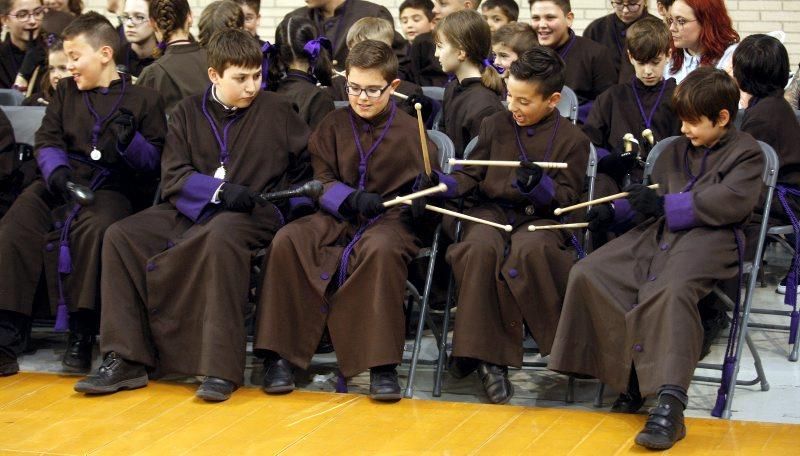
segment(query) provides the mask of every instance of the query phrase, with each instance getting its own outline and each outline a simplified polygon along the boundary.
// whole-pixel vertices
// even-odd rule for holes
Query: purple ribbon
[[[792,226],[795,237],[794,253],[787,278],[786,291],[784,302],[787,305],[792,306],[789,334],[789,344],[795,344],[797,329],[800,322],[800,313],[798,313],[797,304],[798,272],[800,245],[800,222],[788,203],[786,196],[787,193],[795,196],[800,196],[800,190],[784,185],[776,185],[778,199],[785,212],[789,218]]]
[[[304,51],[308,53],[311,65],[313,66],[319,56],[322,49],[327,49],[332,55],[332,45],[330,40],[323,36],[321,36],[308,42],[303,47]]]
[[[486,58],[482,61],[482,65],[485,67],[489,67],[490,66],[494,68],[498,73],[498,74],[502,74],[505,72],[505,68],[495,65],[495,58],[493,55],[487,58]]]
[[[542,161],[549,161],[552,151],[554,143],[554,139],[558,130],[561,117],[560,115],[556,115],[551,135],[545,150],[545,154]],[[519,127],[511,117],[510,119],[514,130],[517,143],[518,144],[520,161],[528,161],[529,159],[526,148],[524,146],[521,141],[519,133]]]
[[[88,91],[83,91],[83,100],[95,121],[92,131],[92,136],[91,140],[93,148],[96,148],[99,135],[102,130],[102,125],[116,113],[122,102],[125,93],[126,85],[126,80],[125,75],[121,75],[121,91],[114,105],[107,115],[101,118],[97,112],[88,96]]]
[[[651,125],[655,112],[659,106],[665,90],[667,84],[666,80],[662,80],[662,85],[658,96],[648,115],[645,114],[645,111],[637,90],[636,85],[636,77],[634,76],[631,83],[632,88],[639,111],[645,123],[646,128],[650,130]]]
[[[267,88],[267,83],[268,73],[271,61],[272,55],[274,53],[276,46],[273,46],[270,42],[266,41],[261,47],[262,59],[262,76],[261,89],[264,90]]]
[[[690,179],[686,186],[682,189],[680,193],[683,193],[691,190],[698,180],[705,172],[706,165],[707,159],[712,149],[706,149],[702,158],[700,169],[698,175],[693,175],[689,163],[689,148],[688,146],[684,154],[684,169],[687,175]]]
[[[228,133],[232,124],[242,117],[241,115],[234,115],[231,120],[224,124],[222,134],[221,136],[214,120],[209,113],[207,107],[208,96],[213,89],[213,85],[208,88],[204,94],[202,102],[202,111],[210,126],[218,144],[220,149],[219,163],[223,165],[227,164],[229,158],[228,145]]]

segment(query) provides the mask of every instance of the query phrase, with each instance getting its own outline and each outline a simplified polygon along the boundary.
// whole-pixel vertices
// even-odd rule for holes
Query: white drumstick
[[[461,160],[452,158],[448,161],[452,165],[483,166],[515,167],[520,167],[522,162],[518,161],[487,160]],[[542,168],[550,168],[563,169],[568,167],[568,164],[564,162],[534,162],[532,163]]]
[[[579,228],[583,228],[588,227],[588,222],[581,222],[579,223],[574,223],[555,225],[539,225],[541,226],[533,225],[529,225],[528,231],[547,230],[570,229]]]
[[[430,211],[452,216],[461,219],[494,227],[510,233],[514,228],[510,225],[504,225],[453,211],[427,204],[425,209]],[[406,204],[413,204],[407,200],[402,202]]]
[[[383,207],[389,207],[419,198],[432,194],[436,193],[445,192],[448,188],[446,184],[440,183],[439,185],[429,188],[413,193],[403,196],[399,196],[392,200],[387,201],[383,203]]]

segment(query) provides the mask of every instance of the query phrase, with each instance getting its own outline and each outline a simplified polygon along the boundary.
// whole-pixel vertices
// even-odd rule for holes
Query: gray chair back
[[[0,106],[20,106],[25,97],[23,93],[15,89],[0,89]]]
[[[41,125],[45,113],[46,107],[32,106],[1,106],[2,110],[8,118],[13,128],[16,143],[21,144],[25,144],[33,147],[35,142],[35,134]]]
[[[455,147],[453,142],[447,135],[442,132],[434,130],[427,130],[428,137],[436,144],[438,151],[438,159],[440,167],[443,172],[448,173],[451,171],[450,159],[455,157]]]
[[[576,94],[572,89],[565,85],[561,91],[561,98],[556,108],[557,108],[561,115],[569,119],[574,124],[576,124],[578,119],[578,110],[579,102]]]

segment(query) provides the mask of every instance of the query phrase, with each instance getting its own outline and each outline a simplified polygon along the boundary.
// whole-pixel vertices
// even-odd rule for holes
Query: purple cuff
[[[40,149],[37,158],[37,162],[42,174],[44,181],[48,182],[51,175],[54,170],[62,166],[65,166],[69,167],[69,162],[67,154],[62,149],[54,147],[45,147]]]
[[[578,107],[578,112],[577,114],[578,120],[581,124],[585,123],[590,113],[593,106],[594,101],[590,100],[583,104]]]
[[[439,171],[435,170],[433,172],[437,175],[439,182],[445,184],[447,187],[447,191],[430,195],[431,198],[449,199],[458,197],[458,191],[457,193],[458,184],[454,177]],[[417,192],[422,190],[419,184],[419,179],[417,179],[412,186],[412,191]]]
[[[305,196],[301,197],[294,197],[289,199],[289,209],[290,213],[294,213],[297,210],[308,208],[313,208],[314,204],[313,200],[310,197]]]
[[[595,147],[598,162],[605,157],[611,155],[610,151],[604,148],[599,147]]]
[[[667,225],[668,229],[673,232],[692,228],[698,225],[693,206],[693,196],[692,192],[687,192],[683,193],[672,193],[664,195],[664,207]]]
[[[547,206],[551,204],[555,195],[554,182],[548,175],[544,174],[539,182],[530,192],[526,193],[518,187],[516,182],[513,184],[523,195],[527,197],[533,202],[535,206]]]
[[[623,198],[617,200],[613,202],[614,212],[614,225],[625,224],[629,222],[634,218],[637,213],[633,208],[627,198]]]
[[[180,191],[175,205],[178,210],[193,221],[198,222],[206,206],[210,204],[211,199],[216,191],[225,181],[199,173],[193,173],[186,181]]]
[[[320,204],[325,210],[341,219],[345,217],[339,211],[340,207],[346,198],[356,190],[342,183],[338,182],[327,189],[320,198]]]
[[[121,151],[117,145],[117,150],[125,159],[130,166],[138,170],[145,171],[153,171],[159,168],[160,160],[160,153],[159,149],[150,143],[137,131],[133,139],[125,151]]]

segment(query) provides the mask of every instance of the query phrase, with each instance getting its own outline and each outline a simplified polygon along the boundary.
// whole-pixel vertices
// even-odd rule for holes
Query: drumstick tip
[[[511,232],[513,229],[514,228],[510,225],[504,225],[503,228],[503,230],[507,232]]]
[[[423,106],[419,103],[415,103],[414,107],[416,111],[421,111],[422,107]]]
[[[553,212],[556,216],[560,215],[563,211],[562,208],[556,208]]]

